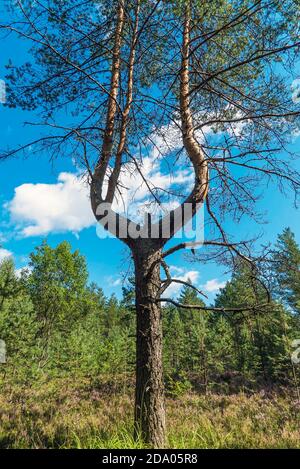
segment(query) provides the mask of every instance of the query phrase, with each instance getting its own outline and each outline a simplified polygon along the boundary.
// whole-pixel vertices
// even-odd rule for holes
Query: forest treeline
[[[89,283],[86,260],[78,251],[72,252],[71,246],[65,241],[54,248],[43,242],[30,256],[28,268],[17,274],[12,258],[4,259],[0,265],[0,338],[6,342],[7,362],[0,365],[0,380],[28,382],[47,376],[87,376],[97,379],[132,382],[135,363],[135,328],[134,289],[130,282],[123,289],[123,296],[120,300],[114,295],[106,298],[100,285]],[[266,386],[298,386],[299,365],[293,364],[291,358],[293,340],[300,339],[300,250],[290,229],[285,229],[274,244],[264,275],[268,275],[271,297],[267,305],[264,283],[255,277],[247,265],[241,262],[229,281],[216,297],[214,305],[219,311],[191,309],[163,305],[164,345],[164,364],[166,384],[169,395],[177,395],[193,388],[203,392],[212,389],[227,392],[243,389],[255,389]],[[195,290],[185,285],[178,298],[178,303],[205,305]],[[243,311],[229,312],[225,309],[262,304],[261,307]]]

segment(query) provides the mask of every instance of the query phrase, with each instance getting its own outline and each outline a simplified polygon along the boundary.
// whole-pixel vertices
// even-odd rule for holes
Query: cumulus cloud
[[[58,177],[57,183],[53,184],[45,184],[41,183],[35,184],[28,183],[17,187],[13,198],[6,206],[10,213],[12,219],[18,226],[20,233],[23,237],[46,235],[50,233],[70,231],[76,233],[91,226],[95,223],[94,217],[91,211],[88,193],[88,189],[80,177],[69,173],[61,173]]]
[[[88,186],[80,175],[64,172],[59,174],[57,182],[53,184],[40,183],[36,184],[28,183],[16,187],[14,197],[5,207],[10,213],[11,219],[16,225],[19,233],[22,237],[41,236],[52,233],[72,231],[77,237],[80,231],[93,225],[95,221],[90,204]],[[187,170],[179,170],[173,175],[165,174],[161,171],[160,162],[156,159],[156,155],[154,151],[147,157],[143,158],[141,169],[143,176],[138,172],[124,171],[121,176],[120,185],[123,189],[120,197],[113,202],[113,209],[119,212],[128,214],[136,220],[143,217],[143,212],[149,200],[149,189],[144,180],[147,180],[152,188],[158,187],[165,191],[173,187],[192,183],[192,175],[188,174]],[[170,209],[175,207],[166,207]]]
[[[220,281],[216,278],[208,280],[203,284],[199,284],[200,275],[200,271],[193,270],[187,271],[184,267],[172,265],[171,264],[169,268],[171,275],[171,277],[178,280],[182,280],[188,282],[197,287],[204,292],[209,293],[215,293],[226,286],[226,281]],[[182,284],[173,283],[168,288],[164,294],[164,296],[172,297],[178,294],[182,287]]]
[[[183,273],[179,275],[172,275],[172,278],[179,280],[186,281],[184,282],[189,282],[195,286],[197,285],[199,278],[200,274],[198,271],[192,270],[190,271],[186,271]],[[166,290],[163,295],[165,297],[173,297],[179,293],[183,286],[181,284],[177,283],[172,283]],[[174,273],[181,269],[174,266],[172,266],[170,270],[174,272]]]
[[[6,258],[12,256],[12,252],[9,251],[9,250],[2,248],[0,248],[0,262],[4,260]]]
[[[219,280],[215,278],[215,279],[208,280],[202,287],[205,291],[210,293],[214,293],[221,289],[225,287],[226,283],[225,281],[217,281]]]

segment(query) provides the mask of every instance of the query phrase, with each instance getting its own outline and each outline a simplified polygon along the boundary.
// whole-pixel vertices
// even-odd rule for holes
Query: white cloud
[[[197,271],[192,270],[190,271],[186,271],[184,274],[176,276],[177,275],[172,275],[172,278],[183,281],[192,283],[195,287],[197,284],[199,279],[200,273]],[[163,295],[165,297],[172,297],[179,293],[180,290],[182,289],[183,285],[179,283],[172,283],[166,290]],[[171,272],[173,268],[173,272],[175,267],[176,270],[177,268],[174,266],[171,266]]]
[[[206,292],[213,293],[225,287],[226,283],[226,281],[217,281],[219,280],[215,278],[215,279],[208,280],[202,287]]]
[[[12,221],[17,225],[17,230],[22,237],[41,236],[52,233],[72,231],[77,237],[80,231],[96,223],[91,209],[88,184],[78,175],[64,172],[59,174],[57,182],[53,184],[39,183],[35,184],[29,183],[23,184],[15,188],[14,198],[4,206],[8,209]],[[165,191],[180,185],[186,187],[192,184],[193,174],[185,169],[180,169],[173,175],[163,174],[159,160],[154,150],[148,156],[143,158],[139,172],[135,171],[125,171],[121,173],[120,184],[122,194],[113,203],[113,208],[120,213],[126,213],[135,220],[143,217],[143,210],[151,198],[145,179],[152,188],[158,187]]]
[[[9,250],[2,248],[0,248],[0,262],[4,260],[6,258],[12,256],[12,252],[9,251]]]
[[[61,173],[58,177],[57,183],[53,184],[24,184],[16,188],[14,198],[6,206],[10,213],[12,219],[18,226],[20,233],[23,237],[46,235],[49,233],[70,231],[76,233],[94,224],[95,220],[91,210],[87,187],[79,176],[68,173]]]

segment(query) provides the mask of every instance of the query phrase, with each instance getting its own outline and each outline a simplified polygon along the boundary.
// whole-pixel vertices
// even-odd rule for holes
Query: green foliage
[[[106,448],[142,447],[142,443],[131,440],[132,429],[129,423],[135,356],[135,323],[133,289],[133,280],[123,291],[123,298],[120,302],[114,295],[107,299],[97,284],[88,284],[85,259],[65,242],[54,248],[43,242],[30,257],[30,268],[17,277],[12,259],[5,259],[0,265],[0,337],[7,345],[7,363],[0,366],[0,383],[4,393],[0,395],[0,447],[49,447]],[[292,447],[299,442],[298,427],[294,420],[298,387],[298,369],[290,364],[291,341],[300,337],[300,316],[273,299],[269,306],[256,312],[214,312],[205,310],[163,307],[164,361],[170,425],[169,447]],[[232,278],[216,297],[215,306],[224,308],[261,303],[266,297],[265,290],[246,265],[240,263]],[[292,264],[283,262],[288,252],[290,262],[296,262],[290,252],[298,252],[293,241],[291,251],[277,244],[275,256],[282,262],[273,264],[275,278],[280,264],[280,281],[288,279],[288,298],[297,296],[297,282],[288,270]],[[180,303],[205,306],[195,290],[187,286],[182,289],[179,298]],[[289,399],[272,397],[274,404],[264,396],[265,390],[283,385],[289,391]],[[288,239],[295,239],[288,232]],[[263,393],[252,393],[258,389]]]
[[[29,264],[30,270],[27,281],[27,287],[33,302],[35,310],[40,321],[44,326],[45,329],[56,328],[69,328],[71,323],[77,320],[84,312],[85,290],[88,276],[85,258],[80,255],[78,251],[71,253],[71,247],[67,242],[63,242],[55,248],[52,248],[44,242],[40,247],[36,248],[35,252],[30,255],[30,260]]]
[[[291,315],[285,310],[283,306],[274,301],[266,305],[266,293],[259,279],[254,277],[252,271],[246,265],[242,263],[224,289],[217,295],[216,302],[217,307],[229,308],[242,306],[263,305],[257,310],[222,314],[217,320],[223,322],[222,340],[227,342],[227,350],[231,345],[231,352],[227,355],[226,366],[226,371],[238,371],[250,380],[260,380],[270,383],[278,381],[287,381],[291,375],[292,370],[287,337],[287,330],[292,321]]]
[[[29,268],[17,277],[12,259],[4,260],[0,266],[0,336],[7,344],[7,364],[0,369],[2,378],[22,382],[49,377],[89,377],[100,382],[110,379],[129,383],[133,376],[135,361],[135,330],[134,281],[130,279],[128,287],[123,289],[123,297],[121,301],[113,295],[108,299],[96,283],[89,284],[85,258],[78,251],[72,252],[70,244],[64,242],[54,248],[44,242],[30,256]],[[297,377],[291,363],[291,341],[300,337],[300,317],[279,303],[278,298],[260,309],[237,312],[219,312],[163,306],[164,362],[167,390],[170,396],[178,397],[191,388],[206,392],[212,388],[228,392],[274,384],[297,385]],[[240,263],[231,279],[216,297],[215,306],[219,308],[231,308],[266,303],[266,290],[245,263]],[[277,278],[276,291],[282,286],[283,296],[290,305],[297,305],[298,277],[291,266],[297,266],[299,249],[291,232],[285,231],[282,244],[278,243],[274,252],[271,275]],[[197,305],[205,308],[205,304],[192,287],[184,286],[177,300],[184,305]]]
[[[287,305],[292,308],[295,312],[300,313],[300,249],[296,242],[295,237],[289,228],[286,228],[278,238],[276,246],[273,252],[273,268],[275,276],[275,288],[279,297],[286,302]]]
[[[192,386],[185,372],[179,372],[179,374],[171,376],[167,374],[166,381],[166,386],[167,394],[168,396],[176,398],[182,396],[192,389]]]
[[[38,326],[36,314],[30,297],[24,288],[21,281],[17,277],[15,273],[14,262],[10,259],[6,259],[0,265],[0,283],[1,287],[0,294],[0,338],[6,342],[7,362],[5,369],[15,378],[26,379],[31,378],[35,375],[37,366],[37,360],[39,353],[37,337]]]

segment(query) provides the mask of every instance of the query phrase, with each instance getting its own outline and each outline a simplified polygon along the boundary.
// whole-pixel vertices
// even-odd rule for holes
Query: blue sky
[[[91,280],[96,281],[104,290],[106,294],[121,293],[123,275],[128,271],[129,254],[123,243],[115,239],[99,239],[89,207],[85,187],[81,188],[78,180],[72,181],[70,174],[76,174],[70,154],[50,164],[46,155],[32,155],[29,149],[25,157],[20,156],[0,163],[0,208],[1,212],[0,233],[0,258],[9,253],[13,254],[17,269],[26,266],[29,253],[45,238],[53,247],[66,238],[74,249],[78,249],[86,256]],[[274,241],[278,233],[289,225],[294,232],[299,243],[300,239],[299,211],[294,208],[292,199],[282,195],[275,187],[268,187],[259,203],[259,209],[265,212],[265,217],[270,223],[258,226],[253,222],[245,219],[240,225],[233,227],[231,221],[227,221],[226,225],[240,234],[241,238],[252,237],[258,233],[263,233],[262,241]],[[213,265],[202,265],[187,262],[182,251],[169,259],[174,276],[185,279],[189,278],[206,291],[210,300],[227,277],[220,266]],[[0,135],[1,149],[25,143],[39,136],[39,132],[36,127],[23,126],[23,121],[34,120],[33,114],[15,109],[9,109],[0,104]],[[2,44],[0,71],[0,79],[4,78],[5,70],[4,66],[10,57],[16,63],[22,63],[26,58],[26,50],[23,43],[8,37]],[[299,137],[293,144],[296,149],[300,144]]]

